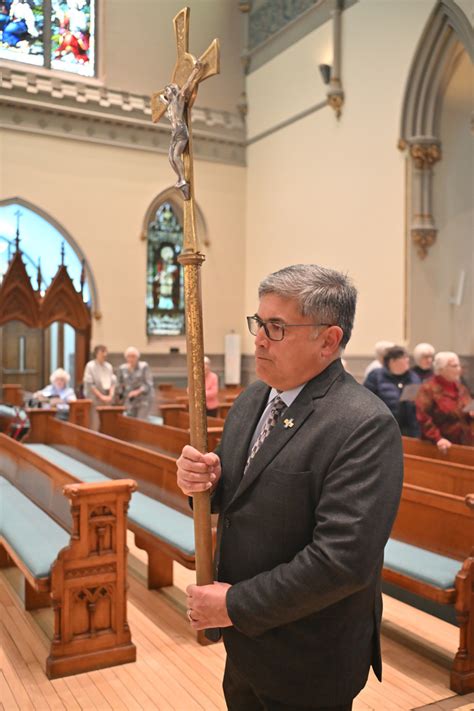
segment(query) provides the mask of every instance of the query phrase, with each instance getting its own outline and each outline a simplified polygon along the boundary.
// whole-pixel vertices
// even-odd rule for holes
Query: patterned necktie
[[[268,417],[264,423],[259,435],[252,447],[244,469],[244,476],[250,464],[273,428],[276,424],[282,411],[286,406],[282,399],[278,396],[276,396],[273,401]]]

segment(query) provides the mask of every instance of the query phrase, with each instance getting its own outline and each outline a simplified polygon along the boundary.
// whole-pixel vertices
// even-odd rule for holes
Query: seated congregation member
[[[374,370],[382,368],[384,364],[383,359],[387,350],[395,345],[393,342],[383,340],[376,342],[374,349],[375,353],[375,358],[366,368],[364,374],[364,379],[367,378],[368,374]]]
[[[415,364],[411,370],[419,377],[422,382],[432,377],[433,375],[433,362],[435,351],[434,347],[430,344],[426,343],[420,343],[415,346],[413,353],[413,357]]]
[[[50,384],[41,390],[34,393],[33,398],[41,404],[46,403],[51,406],[56,408],[58,412],[66,416],[69,411],[69,403],[76,400],[76,396],[73,388],[69,387],[70,377],[69,373],[62,368],[58,368],[50,375]]]
[[[119,367],[117,377],[117,385],[120,397],[125,407],[125,411],[128,416],[143,419],[148,418],[153,401],[154,389],[153,378],[149,364],[145,361],[139,360],[140,354],[137,348],[130,346],[125,351],[124,356],[126,362]]]
[[[419,428],[416,416],[416,409],[413,400],[401,398],[404,388],[409,385],[415,385],[421,383],[420,378],[409,369],[409,356],[405,349],[399,346],[394,346],[386,351],[384,359],[384,368],[373,370],[364,381],[364,385],[381,399],[387,406],[397,420],[402,435],[413,437],[419,437]]]
[[[211,362],[208,356],[204,357],[205,379],[206,401],[206,411],[207,415],[216,417],[218,413],[219,402],[218,397],[219,383],[217,374],[211,371]]]
[[[472,426],[474,411],[464,411],[472,401],[469,391],[461,381],[461,366],[457,354],[450,352],[438,352],[434,359],[434,377],[424,382],[417,393],[416,406],[417,417],[420,424],[422,438],[435,443],[440,451],[445,452],[450,448],[452,444],[474,445]]]
[[[92,400],[90,427],[95,430],[99,430],[99,418],[96,410],[97,406],[111,404],[114,396],[116,383],[116,377],[114,374],[112,365],[106,360],[107,356],[107,348],[103,345],[97,345],[93,350],[94,359],[88,362],[86,365],[83,378],[84,392],[85,397]]]
[[[381,614],[380,576],[384,549],[398,506],[402,483],[402,447],[397,423],[384,405],[343,369],[340,356],[352,332],[357,292],[346,275],[315,265],[293,265],[268,276],[260,283],[258,312],[246,319],[255,340],[255,359],[258,381],[249,386],[235,402],[228,415],[220,445],[214,453],[203,454],[187,445],[178,460],[178,485],[187,496],[209,489],[214,512],[220,512],[215,563],[216,584],[187,589],[188,618],[194,629],[220,628],[228,655],[223,684],[229,711],[328,709],[348,711],[356,694],[364,687],[371,665],[380,679],[381,665],[379,637]],[[219,629],[206,634],[217,637]]]

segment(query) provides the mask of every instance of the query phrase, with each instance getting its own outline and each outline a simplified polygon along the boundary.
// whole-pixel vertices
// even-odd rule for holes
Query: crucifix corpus
[[[183,194],[184,232],[183,249],[178,261],[184,266],[184,284],[189,392],[190,444],[201,452],[207,452],[207,429],[205,391],[204,358],[200,269],[205,257],[199,250],[195,221],[191,111],[200,82],[218,73],[220,60],[219,43],[216,38],[198,60],[188,51],[189,41],[189,23],[190,9],[186,7],[177,14],[173,21],[177,46],[177,58],[171,81],[161,92],[153,94],[151,101],[153,123],[157,123],[165,113],[171,124],[172,131],[169,152],[170,163],[178,178],[175,186]],[[205,585],[213,583],[210,501],[209,492],[203,492],[193,496],[196,567],[197,585]]]

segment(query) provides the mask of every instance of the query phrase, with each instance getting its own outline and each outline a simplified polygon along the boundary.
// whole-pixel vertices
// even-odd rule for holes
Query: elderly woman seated
[[[416,399],[416,408],[417,418],[420,424],[422,438],[428,440],[437,445],[439,451],[446,452],[453,444],[474,445],[472,422],[474,415],[471,396],[467,388],[461,383],[461,367],[458,356],[453,352],[440,352],[435,355],[433,366],[434,370],[434,377],[423,383],[418,392]]]
[[[153,377],[149,366],[147,362],[139,360],[140,354],[136,347],[130,346],[125,351],[124,356],[126,362],[119,367],[117,376],[119,396],[125,407],[125,411],[128,416],[143,419],[148,418],[153,401],[154,392]]]
[[[69,410],[69,403],[76,400],[76,396],[74,392],[73,388],[69,387],[70,377],[69,373],[62,368],[58,368],[50,375],[50,384],[41,390],[34,393],[34,399],[41,404],[47,404],[52,407],[56,407],[58,411],[66,414]]]
[[[422,382],[433,376],[433,361],[435,350],[431,344],[425,343],[420,343],[415,346],[413,353],[413,357],[415,364],[412,370],[419,377]]]
[[[399,346],[394,346],[386,351],[383,368],[373,370],[365,379],[364,385],[381,399],[391,411],[399,425],[402,435],[413,437],[419,437],[419,428],[416,417],[415,407],[412,396],[405,397],[403,391],[408,386],[419,385],[421,381],[417,375],[409,370],[409,355],[404,348]]]

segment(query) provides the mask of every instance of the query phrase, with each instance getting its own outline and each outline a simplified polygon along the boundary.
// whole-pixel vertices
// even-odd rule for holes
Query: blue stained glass
[[[44,0],[0,0],[0,58],[43,66],[44,62],[44,46],[43,35],[44,13]]]
[[[164,203],[157,211],[154,219],[150,224],[148,230],[147,275],[147,335],[168,335],[173,336],[182,335],[185,331],[184,304],[184,276],[183,269],[178,260],[183,245],[183,231],[170,203]]]
[[[52,0],[51,21],[51,67],[57,69],[87,76],[94,76],[95,72],[95,0]]]

